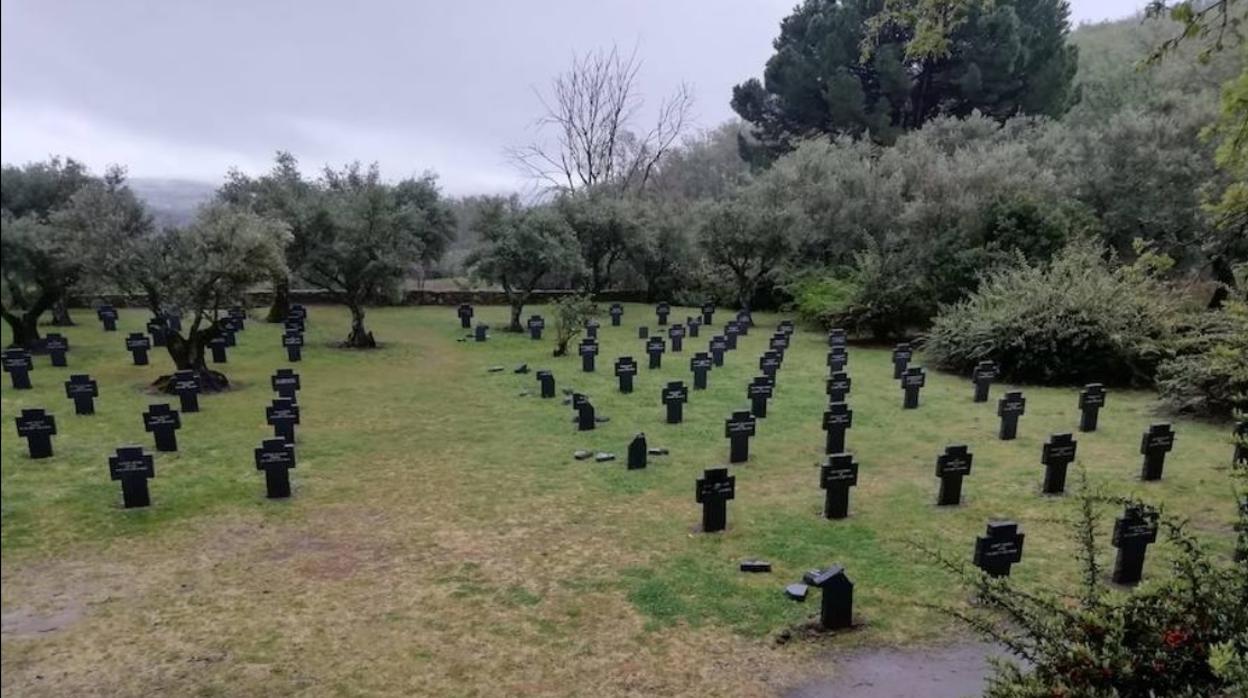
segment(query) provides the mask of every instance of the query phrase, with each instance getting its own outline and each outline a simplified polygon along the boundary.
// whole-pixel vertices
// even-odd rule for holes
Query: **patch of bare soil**
[[[990,668],[988,657],[1006,655],[1000,647],[985,643],[971,642],[936,648],[874,649],[856,651],[838,655],[833,659],[835,675],[802,683],[784,694],[785,698],[961,698],[982,695]]]

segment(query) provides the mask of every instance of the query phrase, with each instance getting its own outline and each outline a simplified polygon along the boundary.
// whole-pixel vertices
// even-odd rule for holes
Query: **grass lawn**
[[[823,670],[829,649],[946,641],[963,633],[922,604],[965,599],[965,594],[906,543],[917,539],[970,558],[973,541],[991,518],[1016,518],[1028,536],[1015,578],[1024,585],[1076,585],[1075,548],[1066,525],[1073,501],[1039,496],[1041,445],[1051,432],[1075,430],[1077,390],[1030,387],[1017,441],[997,441],[995,403],[1007,386],[995,385],[990,403],[973,404],[968,379],[931,372],[918,411],[903,411],[886,349],[850,347],[854,426],[846,440],[862,466],[846,521],[824,521],[816,464],[821,456],[826,344],[821,333],[798,328],[747,464],[733,467],[738,484],[725,534],[699,535],[693,484],[703,469],[727,462],[724,419],[746,405],[745,388],[778,317],[759,314],[758,326],[711,376],[709,391],[691,391],[683,425],[666,425],[658,391],[667,380],[691,380],[688,359],[710,339],[707,330],[650,372],[635,327],[655,320],[650,307],[627,306],[622,328],[603,320],[597,373],[582,374],[578,357],[550,358],[553,341],[495,331],[488,343],[463,342],[453,307],[370,310],[368,322],[384,348],[359,354],[331,347],[348,332],[348,313],[336,307],[310,308],[300,399],[302,411],[292,500],[268,502],[251,451],[272,433],[263,420],[272,371],[286,365],[278,328],[252,320],[223,368],[237,389],[201,399],[201,413],[184,415],[178,454],[158,454],[148,510],[121,510],[119,484],[108,480],[107,457],[122,443],[153,445],[141,422],[151,380],[172,370],[163,349],[153,349],[151,366],[132,367],[122,339],[144,325],[145,312],[123,311],[117,333],[105,333],[89,312],[77,311],[68,370],[37,356],[32,391],[12,391],[6,376],[2,396],[3,691],[8,695],[568,695],[767,694]],[[1177,419],[1175,445],[1160,483],[1139,482],[1141,432],[1158,417],[1152,393],[1113,390],[1096,434],[1079,434],[1079,464],[1114,493],[1142,495],[1188,517],[1211,546],[1230,555],[1229,427]],[[856,611],[865,625],[852,633],[778,645],[775,636],[817,614],[817,602],[792,603],[780,591],[807,569],[843,563],[856,585]],[[568,405],[538,398],[536,377],[511,373],[517,364],[554,369],[558,387],[586,392],[608,424],[577,434]],[[952,442],[968,442],[976,458],[959,508],[936,508],[935,458]],[[53,459],[31,461],[12,424],[21,407],[46,407],[59,421]],[[101,384],[96,416],[76,417],[62,385],[71,372],[88,372]],[[626,446],[636,431],[672,451],[643,471],[625,471]],[[633,395],[618,394],[611,364],[626,353],[642,364]],[[745,575],[736,563],[755,556],[773,562],[772,575]],[[616,452],[613,464],[573,461],[577,448]],[[1165,574],[1166,544],[1151,549],[1145,577]],[[477,319],[502,328],[506,308],[477,308]]]

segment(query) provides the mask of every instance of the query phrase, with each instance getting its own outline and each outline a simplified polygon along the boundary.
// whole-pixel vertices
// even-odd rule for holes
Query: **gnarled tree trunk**
[[[356,348],[367,349],[376,348],[377,344],[371,332],[367,331],[364,324],[365,312],[363,307],[358,304],[348,304],[352,315],[352,330],[343,345],[346,348]]]
[[[51,323],[53,326],[62,327],[74,326],[76,324],[73,320],[68,307],[68,300],[67,296],[61,296],[52,306],[52,319]]]
[[[35,351],[39,349],[42,341],[38,328],[38,315],[32,315],[30,311],[19,314],[4,310],[3,318],[10,327],[13,335],[10,346],[23,348],[29,351]]]
[[[223,373],[207,368],[206,357],[207,342],[219,333],[215,325],[202,330],[192,330],[185,339],[180,333],[166,332],[166,348],[177,370],[192,370],[198,375],[201,392],[219,392],[229,388],[229,380]],[[172,392],[172,376],[165,375],[157,379],[153,385],[163,392]]]

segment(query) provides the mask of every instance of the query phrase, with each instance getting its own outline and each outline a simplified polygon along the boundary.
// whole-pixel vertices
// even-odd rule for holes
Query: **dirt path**
[[[816,680],[800,685],[784,694],[785,698],[964,698],[968,696],[980,696],[985,686],[985,677],[989,669],[987,657],[1004,655],[999,647],[982,643],[970,643],[936,648],[885,649],[867,650],[840,655],[836,658],[837,672],[834,678]]]

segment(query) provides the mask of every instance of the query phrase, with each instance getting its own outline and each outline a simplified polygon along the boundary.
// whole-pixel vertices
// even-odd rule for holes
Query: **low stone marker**
[[[27,408],[21,410],[20,414],[15,419],[16,430],[18,437],[26,439],[29,456],[33,459],[49,458],[53,455],[52,442],[52,436],[56,435],[57,430],[54,416],[46,413],[44,409],[38,408]]]
[[[147,335],[140,333],[130,333],[125,340],[126,349],[132,353],[133,365],[140,366],[148,365],[149,361],[148,356],[148,352],[151,347],[151,342]]]
[[[0,351],[0,367],[9,374],[12,388],[16,390],[31,390],[32,386],[29,375],[30,371],[34,370],[33,358],[29,352],[22,348],[14,347]]]
[[[920,403],[920,391],[925,386],[926,378],[925,370],[921,367],[908,367],[903,372],[901,379],[901,386],[903,390],[903,409],[917,409]]]
[[[1113,546],[1118,549],[1112,577],[1114,583],[1124,585],[1132,585],[1140,583],[1147,547],[1156,541],[1158,532],[1158,511],[1139,505],[1127,505],[1122,516],[1115,520],[1112,542]]]
[[[293,445],[281,438],[263,440],[260,447],[254,450],[254,459],[257,470],[265,472],[266,486],[266,497],[270,499],[289,498],[291,494],[289,471],[296,466],[295,450]]]
[[[973,458],[966,445],[960,444],[948,445],[943,454],[938,457],[935,474],[940,480],[940,485],[937,506],[958,506],[961,501],[962,479],[970,474]]]
[[[302,349],[304,345],[304,334],[296,332],[285,332],[282,337],[282,344],[287,353],[288,361],[292,362],[300,362],[302,357]]]
[[[97,382],[86,374],[73,374],[65,383],[66,396],[74,402],[76,415],[94,415],[94,399],[99,395]]]
[[[174,452],[178,450],[177,446],[176,431],[181,428],[180,414],[165,403],[150,404],[148,411],[142,414],[144,430],[153,434],[157,452]]]
[[[988,523],[985,535],[977,537],[974,548],[973,563],[991,577],[1006,577],[1010,575],[1011,566],[1021,561],[1025,535],[1018,531],[1018,523],[1011,521],[996,521]]]
[[[628,449],[628,455],[627,470],[643,469],[647,467],[648,457],[648,450],[647,441],[644,433],[638,433],[630,443]]]
[[[753,414],[749,411],[734,411],[725,424],[725,436],[730,442],[730,463],[740,463],[748,461],[749,455],[749,439],[755,435],[756,427],[756,421]]]
[[[472,325],[472,319],[474,314],[474,310],[472,306],[468,304],[460,304],[457,309],[457,315],[461,323],[461,329],[471,329]]]
[[[489,326],[479,322],[474,329],[474,338],[476,342],[487,342]]]
[[[297,402],[297,394],[301,387],[301,380],[299,375],[289,368],[280,368],[271,377],[271,388],[282,398]]]
[[[849,488],[857,484],[859,466],[850,453],[837,453],[827,456],[820,469],[820,487],[825,490],[824,518],[829,519],[840,519],[848,517]]]
[[[893,369],[894,367],[893,379],[901,379],[906,370],[913,355],[912,349],[910,343],[898,343],[893,351],[892,355]]]
[[[70,348],[68,340],[63,336],[58,333],[48,333],[44,338],[45,348],[49,354],[52,367],[67,367],[67,353]]]
[[[118,318],[118,312],[114,306],[106,304],[97,307],[97,316],[103,325],[104,331],[111,332],[116,331],[116,322]]]
[[[1173,447],[1175,435],[1170,423],[1158,423],[1152,425],[1143,435],[1140,451],[1144,457],[1141,475],[1141,479],[1147,481],[1161,480],[1162,476],[1166,455]]]
[[[582,358],[582,372],[594,372],[596,365],[596,357],[599,351],[599,346],[596,339],[588,337],[580,341],[578,348],[578,355]]]
[[[535,375],[540,384],[540,396],[545,399],[556,397],[556,390],[555,379],[551,370],[538,370]]]
[[[665,343],[662,337],[652,337],[647,340],[646,345],[646,351],[649,361],[648,365],[649,369],[657,369],[661,368],[662,360],[662,356],[666,349]]]
[[[974,367],[971,378],[974,386],[974,392],[973,401],[977,403],[987,402],[991,386],[998,374],[998,369],[997,364],[993,361],[987,360],[981,361]]]
[[[108,459],[110,480],[122,482],[123,508],[145,507],[150,505],[150,498],[147,481],[155,476],[153,456],[144,453],[142,446],[124,446],[117,449],[114,456]]]
[[[1103,385],[1099,383],[1090,383],[1080,393],[1078,405],[1081,412],[1080,425],[1080,432],[1092,432],[1097,430],[1099,411],[1106,403],[1106,392]]]
[[[807,586],[821,589],[821,601],[820,624],[825,630],[836,630],[852,628],[853,590],[854,586],[847,576],[842,565],[833,565],[825,569],[808,571],[803,577],[803,581]]]
[[[531,340],[541,340],[545,325],[544,317],[537,315],[532,315],[527,321],[527,327]]]
[[[661,399],[666,408],[666,424],[678,424],[683,422],[683,406],[688,400],[688,389],[682,381],[667,382],[661,393]]]
[[[639,326],[637,329],[637,337],[644,340],[649,338],[649,330],[648,326]]]
[[[853,413],[847,402],[831,402],[823,414],[822,428],[826,431],[825,450],[826,455],[841,453],[845,451],[845,435],[847,430],[852,427]]]
[[[294,401],[281,398],[277,398],[272,401],[270,406],[266,407],[266,422],[273,427],[275,436],[284,439],[287,443],[294,444],[296,440],[295,431],[295,426],[300,423],[300,411],[298,406]]]
[[[586,431],[595,429],[597,421],[595,410],[587,397],[579,393],[573,395],[573,406],[577,413],[577,423],[579,431]]]
[[[1016,438],[1019,418],[1025,413],[1026,401],[1021,391],[1009,391],[999,400],[997,413],[1000,418],[999,435],[999,440],[1012,440]]]
[[[174,373],[171,378],[173,392],[179,397],[181,412],[186,413],[195,413],[199,411],[198,397],[201,390],[198,374],[191,370],[179,370]]]
[[[696,390],[706,390],[708,386],[707,377],[713,366],[713,361],[710,355],[705,352],[697,352],[690,360],[690,369],[693,375],[693,388]]]
[[[727,468],[706,469],[701,477],[696,481],[695,502],[702,505],[702,532],[711,533],[725,530],[726,523],[727,502],[735,498],[735,477],[730,475]]]
[[[1043,494],[1053,495],[1060,494],[1064,492],[1066,478],[1068,466],[1072,463],[1076,455],[1077,444],[1071,433],[1052,434],[1047,442],[1043,446],[1041,462],[1045,467],[1045,474],[1042,489]]]

